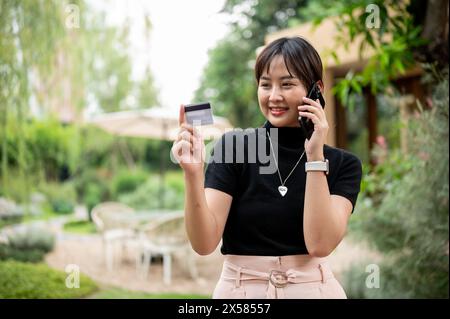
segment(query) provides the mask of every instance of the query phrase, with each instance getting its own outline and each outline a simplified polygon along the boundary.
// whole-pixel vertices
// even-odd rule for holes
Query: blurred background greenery
[[[375,52],[363,68],[346,73],[332,89],[347,114],[347,148],[362,160],[365,172],[355,214],[351,217],[349,236],[367,243],[384,257],[381,266],[381,288],[368,290],[365,284],[365,264],[355,265],[346,273],[344,283],[350,298],[448,298],[448,15],[442,22],[440,12],[449,7],[447,1],[324,1],[292,0],[270,1],[226,0],[221,12],[232,17],[228,34],[212,49],[194,99],[212,101],[215,114],[227,117],[235,127],[258,127],[264,122],[257,103],[253,67],[257,51],[271,33],[308,22],[319,25],[329,17],[338,17],[337,29],[347,36],[339,40],[345,46],[361,36],[365,46],[373,48]],[[83,122],[83,115],[92,100],[101,111],[109,112],[132,109],[129,96],[136,97],[138,108],[160,104],[152,73],[147,65],[144,78],[138,81],[131,77],[133,59],[128,50],[129,26],[112,27],[105,22],[105,12],[93,9],[87,1],[7,0],[0,2],[0,228],[68,216],[65,231],[89,234],[95,232],[88,213],[86,221],[74,218],[77,207],[85,207],[89,213],[96,204],[107,201],[118,201],[140,210],[162,209],[175,210],[184,208],[184,185],[182,171],[169,160],[169,154],[160,154],[161,143],[169,151],[171,142],[112,136]],[[28,230],[35,235],[12,234],[7,243],[0,243],[0,297],[60,297],[57,291],[53,294],[5,294],[13,287],[5,278],[14,278],[21,267],[31,267],[28,262],[41,262],[45,254],[53,249],[53,239],[40,231]],[[425,92],[425,102],[418,101],[407,126],[391,100],[404,94],[395,84],[395,76],[416,65],[422,68],[420,83]],[[370,145],[367,123],[367,105],[363,95],[367,89],[376,97],[379,141]],[[367,28],[364,23],[369,13],[365,10],[371,3],[380,9],[381,27],[375,30]],[[67,28],[67,5],[73,5],[84,13],[78,28]],[[159,166],[162,155],[169,164],[163,182],[164,207],[159,207]],[[36,263],[36,274],[30,274],[30,278],[46,273],[45,266]],[[93,282],[89,289],[71,297],[87,296],[96,289]],[[147,16],[144,33],[151,34],[152,24]],[[393,35],[389,41],[382,40],[386,33]],[[22,268],[21,277],[31,268]],[[402,140],[402,128],[408,138]],[[55,288],[49,282],[48,292]]]

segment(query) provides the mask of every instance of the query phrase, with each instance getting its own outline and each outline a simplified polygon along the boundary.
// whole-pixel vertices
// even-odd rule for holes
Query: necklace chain
[[[271,148],[275,162],[277,169],[278,174],[280,179],[281,185],[284,186],[284,185],[293,172],[300,162],[305,153],[305,150],[304,150],[299,159],[291,171],[283,182],[278,165],[275,155],[275,154],[270,136],[270,135],[267,131],[267,136],[268,136]]]

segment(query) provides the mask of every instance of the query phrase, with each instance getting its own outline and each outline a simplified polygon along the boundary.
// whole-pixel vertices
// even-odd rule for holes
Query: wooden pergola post
[[[370,161],[370,165],[372,166],[376,165],[375,159],[371,155],[372,149],[376,143],[377,133],[377,112],[376,97],[372,93],[368,87],[364,91],[364,95],[366,99],[367,107],[367,116],[368,138],[369,147]]]

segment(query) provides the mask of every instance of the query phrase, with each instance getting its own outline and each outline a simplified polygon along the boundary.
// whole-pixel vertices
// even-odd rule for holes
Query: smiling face
[[[260,108],[265,118],[276,127],[299,127],[298,116],[298,106],[304,104],[301,99],[308,94],[306,89],[297,76],[289,72],[281,55],[276,55],[270,62],[270,67],[265,69],[262,73],[259,79],[258,90],[258,100]]]

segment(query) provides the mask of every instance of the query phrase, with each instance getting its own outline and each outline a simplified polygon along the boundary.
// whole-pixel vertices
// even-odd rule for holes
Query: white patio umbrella
[[[161,140],[172,141],[176,139],[179,127],[178,116],[179,118],[179,110],[159,107],[155,107],[149,109],[108,113],[101,114],[94,117],[87,122],[99,127],[112,134],[121,136],[138,137]],[[205,139],[216,139],[222,136],[227,130],[231,130],[233,127],[226,118],[214,116],[214,124],[198,127]],[[164,156],[161,157],[160,170],[161,181],[160,188],[160,206],[163,207],[163,194],[162,192],[165,167]],[[161,149],[160,154],[165,154],[164,143],[160,143]]]
[[[160,108],[151,108],[151,109],[131,111],[127,111],[102,114],[94,117],[89,122],[115,135],[135,137],[141,137],[162,140],[175,140],[179,129],[178,118],[179,114],[178,109]],[[227,119],[222,117],[214,116],[214,124],[200,127],[203,136],[207,139],[214,139],[218,138],[228,130],[233,128]]]

